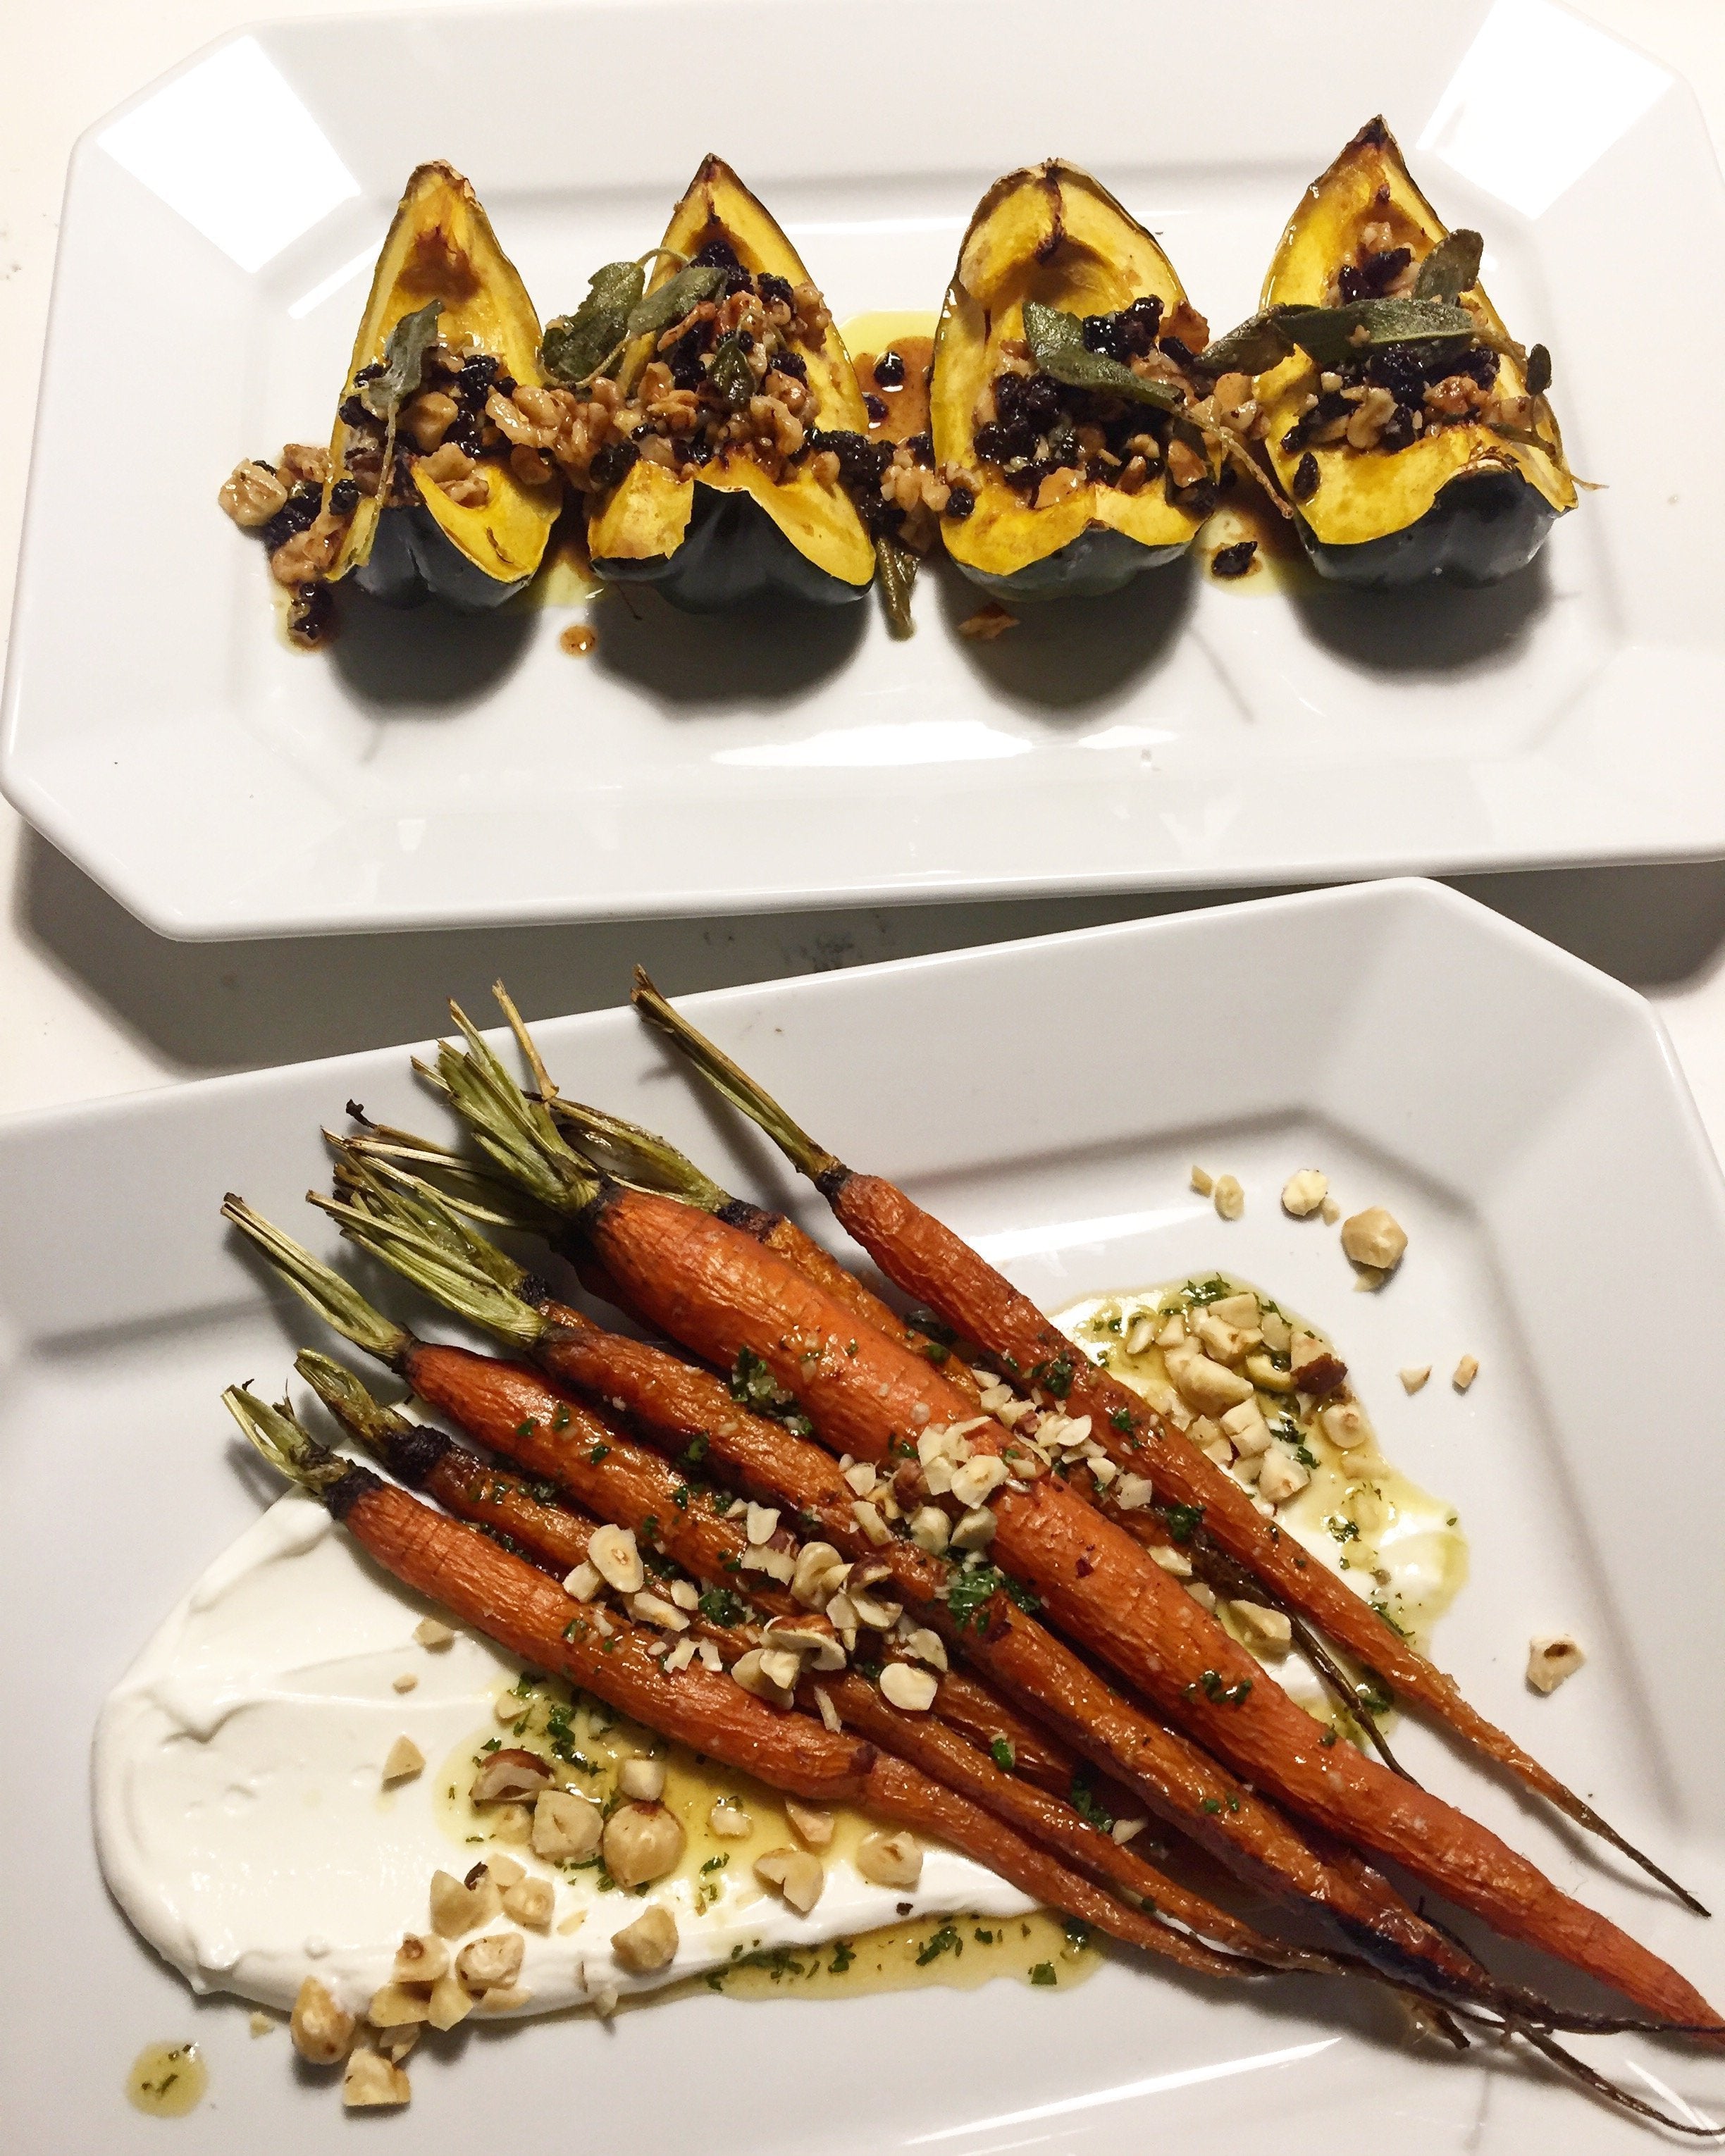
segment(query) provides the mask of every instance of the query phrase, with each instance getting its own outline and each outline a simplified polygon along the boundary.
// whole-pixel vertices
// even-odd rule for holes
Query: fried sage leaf
[[[644,299],[638,297],[627,319],[626,333],[630,340],[646,335],[658,336],[683,319],[698,303],[716,297],[723,290],[726,272],[712,265],[688,264]]]
[[[1421,300],[1431,299],[1453,302],[1478,281],[1483,244],[1481,234],[1469,228],[1460,228],[1449,234],[1421,262],[1416,275],[1413,296]]]
[[[894,633],[901,637],[908,637],[915,630],[911,609],[911,593],[919,564],[919,556],[885,534],[876,536],[875,551],[879,584],[888,622]]]
[[[1548,389],[1552,378],[1552,364],[1549,352],[1543,344],[1537,344],[1528,351],[1526,364],[1526,385],[1527,394],[1535,397],[1541,396]]]
[[[541,352],[546,372],[555,380],[570,387],[586,382],[600,370],[627,338],[632,312],[640,301],[645,272],[639,262],[624,261],[605,264],[591,277],[588,295],[573,314],[552,320],[545,326]]]
[[[730,411],[739,412],[747,407],[757,385],[745,351],[738,337],[734,333],[721,339],[714,350],[707,374],[707,385]]]
[[[1172,412],[1181,408],[1185,402],[1178,391],[1168,384],[1145,379],[1122,363],[1085,346],[1081,318],[1035,301],[1025,301],[1022,311],[1024,336],[1037,368],[1067,386],[1108,393]]]
[[[382,373],[360,385],[361,403],[376,418],[391,421],[419,385],[425,353],[434,341],[443,301],[434,298],[419,309],[400,317],[389,333],[385,347]]]
[[[1306,308],[1292,312],[1279,311],[1278,319],[1290,339],[1321,366],[1332,367],[1365,350],[1413,343],[1466,342],[1478,336],[1478,326],[1469,311],[1445,300],[1406,298],[1362,300],[1332,308]]]
[[[1277,367],[1295,347],[1284,324],[1290,316],[1308,310],[1284,305],[1261,311],[1210,342],[1198,357],[1198,365],[1205,372],[1217,375],[1237,371],[1255,376]]]

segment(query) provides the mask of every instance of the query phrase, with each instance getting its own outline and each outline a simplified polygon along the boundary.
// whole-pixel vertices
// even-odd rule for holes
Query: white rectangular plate
[[[1715,1906],[1725,1892],[1719,1481],[1706,1358],[1725,1330],[1725,1193],[1660,1030],[1640,999],[1482,909],[1434,886],[1394,883],[699,998],[691,1010],[830,1146],[907,1183],[1048,1305],[1225,1265],[1333,1329],[1390,1457],[1460,1509],[1473,1572],[1436,1645],[1471,1696]],[[170,2136],[188,2151],[264,2143],[284,2156],[347,2145],[334,2091],[292,2071],[282,2035],[255,2042],[234,2001],[193,2002],[105,1898],[82,1799],[90,1727],[104,1693],[188,1584],[271,1495],[217,1399],[236,1378],[273,1389],[316,1327],[223,1236],[216,1207],[228,1186],[325,1248],[300,1193],[326,1173],[316,1132],[349,1099],[421,1128],[438,1119],[395,1050],[214,1081],[0,1127],[0,1457],[9,1529],[0,1583],[0,1712],[8,1734],[10,1860],[0,1872],[0,2076],[13,2140],[32,2149],[157,2149],[165,2130],[126,2109],[123,2075],[144,2043],[196,2037],[211,2064],[212,2097]],[[1651,2148],[1641,2131],[1487,2052],[1476,2066],[1410,2043],[1383,2000],[1295,1979],[1227,1999],[1122,1957],[1070,1994],[995,1983],[975,1992],[743,2006],[704,1996],[622,2018],[536,2025],[419,2061],[403,2147],[557,2146],[831,2156],[1230,2147],[1332,2156],[1344,2118],[1408,2151]],[[539,1027],[549,1065],[569,1089],[664,1129],[737,1190],[801,1199],[624,1012]],[[1423,1729],[1403,1727],[1406,1762],[1673,1960],[1717,1999],[1725,1989],[1725,1937],[1461,1763]],[[1356,1295],[1333,1229],[1284,1216],[1276,1196],[1292,1168],[1322,1164],[1346,1208],[1386,1203],[1411,1233],[1406,1260],[1383,1294]],[[1719,2110],[1725,2070],[1687,2050],[1625,2041],[1587,2048],[1636,2088],[1642,2072]],[[1569,1625],[1589,1660],[1560,1694],[1538,1701],[1522,1680],[1529,1635]],[[1194,1158],[1245,1183],[1245,1217],[1227,1224],[1188,1185]],[[1394,1373],[1430,1361],[1433,1383],[1409,1399]],[[1465,1399],[1445,1379],[1463,1352],[1481,1364]]]
[[[541,10],[277,24],[221,43],[86,136],[72,166],[39,424],[0,749],[5,793],[40,829],[154,928],[187,938],[1303,880],[1725,853],[1725,624],[1712,585],[1725,444],[1707,422],[1725,300],[1701,267],[1725,251],[1719,176],[1693,99],[1670,74],[1546,0],[1471,0],[1438,13],[1399,0],[1346,0],[1300,31],[1273,0],[1209,13],[1099,3],[1064,18],[1027,0],[933,0],[914,11],[757,0],[588,2]],[[1217,583],[1191,564],[1153,572],[1113,599],[1042,607],[993,645],[955,634],[978,594],[949,569],[924,577],[913,640],[892,642],[875,606],[691,620],[649,595],[597,605],[598,649],[578,663],[557,646],[567,611],[527,608],[480,622],[352,606],[344,638],[309,659],[279,635],[261,557],[213,506],[233,461],[324,432],[381,235],[408,169],[439,155],[471,175],[546,316],[572,306],[598,263],[650,244],[705,150],[726,156],[785,221],[837,313],[937,307],[970,210],[997,174],[1055,150],[1091,169],[1163,238],[1194,300],[1218,329],[1250,312],[1276,237],[1307,182],[1380,110],[1445,217],[1485,231],[1488,285],[1513,329],[1554,352],[1557,402],[1576,470],[1600,482],[1528,572],[1492,591],[1386,597]],[[116,418],[116,368],[136,379]]]

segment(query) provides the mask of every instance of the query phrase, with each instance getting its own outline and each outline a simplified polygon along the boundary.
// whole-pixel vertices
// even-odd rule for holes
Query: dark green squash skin
[[[1537,556],[1558,513],[1518,472],[1498,471],[1459,475],[1440,490],[1430,508],[1411,525],[1372,540],[1343,546],[1317,542],[1302,517],[1297,519],[1298,533],[1309,559],[1321,577],[1358,589],[1402,589],[1440,576],[1466,587],[1482,587],[1502,580],[1526,567]]]
[[[368,558],[352,572],[354,582],[372,599],[393,608],[414,608],[434,598],[460,613],[475,613],[490,610],[525,588],[528,578],[502,581],[490,575],[457,548],[424,506],[388,507],[379,517]]]
[[[1118,592],[1143,572],[1172,562],[1188,551],[1189,541],[1153,548],[1114,528],[1100,526],[1087,530],[1041,560],[1007,573],[986,572],[961,562],[957,565],[965,577],[999,600],[1025,602],[1101,596]]]
[[[852,584],[820,568],[803,555],[748,493],[725,491],[696,483],[695,501],[682,544],[671,554],[640,558],[594,558],[593,572],[607,583],[651,585],[680,610],[698,613],[718,613],[761,600],[789,598],[821,607],[853,603],[866,597],[871,583]]]

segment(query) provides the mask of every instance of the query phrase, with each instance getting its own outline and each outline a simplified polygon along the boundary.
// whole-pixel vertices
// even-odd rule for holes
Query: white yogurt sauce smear
[[[199,1993],[224,1991],[277,2010],[290,2008],[305,1976],[313,1974],[357,2014],[388,1978],[403,1933],[429,1930],[428,1887],[439,1868],[460,1876],[489,1852],[506,1854],[556,1888],[549,1931],[525,1930],[526,2015],[590,2004],[598,1992],[652,1989],[731,1964],[737,1954],[850,1938],[918,1917],[973,1912],[984,1918],[1024,1916],[1035,1905],[990,1871],[952,1851],[929,1845],[916,1889],[891,1891],[863,1879],[835,1837],[821,1900],[804,1918],[753,1878],[752,1855],[796,1841],[782,1815],[763,1815],[762,1792],[747,1795],[759,1830],[720,1868],[702,1873],[702,1820],[687,1815],[691,1861],[645,1895],[599,1889],[594,1871],[564,1872],[515,1841],[474,1847],[465,1785],[470,1755],[501,1734],[494,1705],[521,1667],[484,1640],[459,1631],[449,1649],[428,1652],[412,1636],[429,1608],[370,1563],[316,1502],[295,1491],[282,1497],[207,1570],[108,1697],[95,1733],[92,1779],[99,1855],[109,1887],[135,1926]],[[670,1967],[644,1978],[618,1968],[608,1943],[651,1900],[671,1908],[681,1942]],[[428,1762],[415,1779],[384,1790],[381,1770],[393,1743],[407,1735]],[[716,1769],[681,1784],[685,1808],[710,1803]],[[405,1695],[393,1687],[403,1673],[418,1680]],[[558,1928],[580,1911],[585,1917],[573,1934]],[[675,1764],[666,1800],[679,1808]]]

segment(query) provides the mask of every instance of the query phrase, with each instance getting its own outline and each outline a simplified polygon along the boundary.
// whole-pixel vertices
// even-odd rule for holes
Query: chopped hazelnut
[[[946,1512],[937,1506],[926,1506],[912,1512],[908,1523],[910,1537],[917,1547],[933,1556],[943,1554],[950,1542],[951,1522]]]
[[[1293,1332],[1290,1349],[1291,1375],[1297,1389],[1317,1396],[1332,1392],[1347,1378],[1347,1366],[1328,1344],[1311,1332],[1301,1329]]]
[[[455,1635],[450,1627],[438,1619],[428,1616],[418,1624],[413,1635],[416,1642],[429,1651],[439,1651],[448,1649],[453,1643]]]
[[[952,1528],[949,1548],[965,1552],[986,1548],[993,1541],[996,1528],[995,1515],[985,1506],[967,1510]]]
[[[626,1799],[655,1804],[663,1797],[666,1782],[666,1769],[663,1761],[650,1758],[634,1758],[624,1761],[619,1773],[618,1787]]]
[[[444,1939],[454,1939],[489,1921],[501,1905],[496,1888],[485,1867],[480,1864],[470,1876],[470,1883],[457,1879],[441,1869],[434,1874],[430,1891],[430,1914],[434,1931]]]
[[[1217,1415],[1251,1398],[1255,1389],[1250,1379],[1190,1348],[1183,1347],[1165,1351],[1168,1376],[1183,1399],[1201,1415]]]
[[[1469,1353],[1461,1358],[1452,1376],[1452,1385],[1458,1393],[1465,1393],[1475,1380],[1480,1367],[1477,1358]]]
[[[946,1645],[939,1635],[929,1627],[916,1626],[904,1635],[902,1643],[905,1650],[909,1655],[941,1673],[946,1673],[950,1666]]]
[[[1243,1188],[1237,1178],[1230,1174],[1224,1174],[1216,1180],[1213,1194],[1215,1209],[1219,1217],[1230,1221],[1240,1219],[1243,1215],[1245,1198]]]
[[[255,2038],[272,2034],[278,2025],[274,2016],[261,2010],[254,2010],[249,2015],[248,2025],[250,2035]]]
[[[1333,1198],[1327,1198],[1321,1207],[1321,1218],[1325,1224],[1334,1224],[1340,1216],[1340,1207]]]
[[[890,1703],[905,1712],[927,1712],[932,1707],[937,1690],[937,1681],[932,1671],[900,1662],[888,1662],[882,1670],[880,1680],[880,1691]]]
[[[1348,1218],[1342,1224],[1341,1240],[1344,1252],[1355,1265],[1373,1268],[1386,1274],[1394,1270],[1406,1250],[1408,1239],[1404,1231],[1384,1207],[1373,1206]]]
[[[1569,1633],[1536,1635],[1530,1642],[1526,1678],[1530,1686],[1546,1696],[1583,1666],[1586,1656],[1577,1640]]]
[[[424,2021],[429,2018],[429,1999],[425,1990],[392,1982],[382,1987],[373,1994],[367,2008],[367,2019],[374,2028],[381,2030]]]
[[[1321,1410],[1318,1419],[1321,1432],[1328,1441],[1340,1450],[1349,1450],[1369,1443],[1373,1435],[1368,1421],[1357,1403],[1350,1399],[1329,1405]]]
[[[1418,1392],[1426,1384],[1431,1374],[1431,1365],[1404,1367],[1398,1373],[1405,1393],[1410,1395]]]
[[[417,1776],[425,1766],[424,1754],[411,1738],[403,1735],[395,1739],[386,1758],[382,1772],[381,1781],[385,1786]]]
[[[435,1934],[405,1934],[395,1956],[392,1978],[398,1984],[433,1984],[449,1969],[450,1958],[447,1943]]]
[[[474,1999],[451,1969],[434,1982],[429,1999],[427,2020],[431,2026],[443,2032],[455,2026],[473,2010]]]
[[[1158,1544],[1147,1547],[1147,1554],[1158,1568],[1175,1578],[1185,1579],[1193,1576],[1193,1568],[1190,1559],[1184,1553],[1172,1544]]]
[[[541,1930],[548,1927],[554,1904],[554,1889],[549,1881],[537,1878],[525,1878],[505,1889],[502,1897],[502,1912],[515,1922]]]
[[[785,1847],[765,1853],[756,1861],[753,1869],[757,1878],[777,1888],[786,1902],[801,1913],[809,1913],[819,1902],[824,1885],[824,1871],[819,1859],[809,1851]]]
[[[545,1789],[552,1779],[549,1764],[537,1754],[524,1748],[503,1748],[488,1757],[475,1777],[469,1794],[475,1804],[533,1800]]]
[[[355,2050],[348,2060],[342,2083],[342,2103],[347,2108],[403,2106],[410,2101],[411,2087],[407,2074],[381,2052],[366,2046]]]
[[[418,1676],[410,1672],[403,1672],[392,1680],[392,1689],[398,1694],[406,1694],[416,1688],[418,1682]]]
[[[1194,1164],[1191,1169],[1190,1187],[1198,1194],[1207,1196],[1211,1194],[1214,1188],[1214,1179],[1200,1166]]]
[[[1274,1506],[1281,1504],[1305,1487],[1310,1480],[1307,1469],[1281,1447],[1274,1446],[1262,1456],[1263,1463],[1257,1484],[1260,1495]]]
[[[715,1800],[708,1811],[707,1824],[710,1832],[721,1840],[741,1840],[748,1838],[755,1830],[752,1817],[733,1797],[721,1796]]]
[[[604,1584],[603,1578],[591,1561],[584,1560],[564,1577],[562,1583],[565,1591],[576,1599],[583,1603],[590,1603],[599,1594]]]
[[[832,1840],[835,1823],[831,1811],[787,1799],[785,1807],[787,1816],[799,1838],[810,1847],[824,1847]]]
[[[501,1693],[494,1702],[494,1716],[498,1723],[510,1727],[531,1712],[533,1702],[520,1694],[513,1686]]]
[[[496,2014],[516,2010],[529,2003],[532,1996],[531,1989],[517,1984],[490,1987],[479,1996],[477,2005],[479,2010],[490,2014]]]
[[[679,1930],[671,1912],[661,1903],[650,1904],[634,1922],[611,1936],[612,1953],[619,1966],[634,1974],[653,1974],[670,1965],[679,1946]]]
[[[1292,1217],[1304,1219],[1320,1210],[1327,1194],[1327,1178],[1322,1173],[1315,1169],[1304,1169],[1289,1178],[1281,1194],[1283,1209]]]
[[[914,1836],[904,1829],[874,1831],[862,1837],[855,1856],[855,1866],[864,1877],[876,1884],[906,1890],[915,1887],[920,1878],[923,1854]]]
[[[1277,1657],[1288,1652],[1291,1644],[1291,1621],[1286,1613],[1246,1600],[1233,1600],[1228,1607],[1245,1636],[1246,1645]]]
[[[487,1934],[465,1945],[456,1958],[455,1974],[465,1988],[477,1994],[494,1986],[512,1984],[521,1969],[526,1941],[518,1932],[501,1932]]]
[[[624,1888],[645,1884],[673,1871],[683,1856],[687,1839],[680,1820],[663,1805],[631,1803],[619,1807],[604,1824],[602,1844],[606,1867],[618,1884]]]
[[[324,1985],[315,1977],[307,1976],[301,1983],[289,2022],[292,2042],[300,2056],[314,2065],[332,2065],[344,2057],[351,2048],[357,2025],[355,2016],[338,2005]]]
[[[644,1568],[634,1531],[607,1522],[596,1530],[589,1539],[588,1558],[608,1585],[619,1594],[631,1594],[639,1591],[644,1584]]]
[[[598,1851],[604,1824],[599,1809],[583,1796],[572,1791],[551,1789],[542,1792],[536,1799],[531,1835],[532,1849],[537,1856],[554,1862],[584,1861]]]
[[[506,1891],[518,1883],[526,1876],[525,1867],[513,1858],[493,1853],[486,1861],[487,1871],[500,1891]]]

